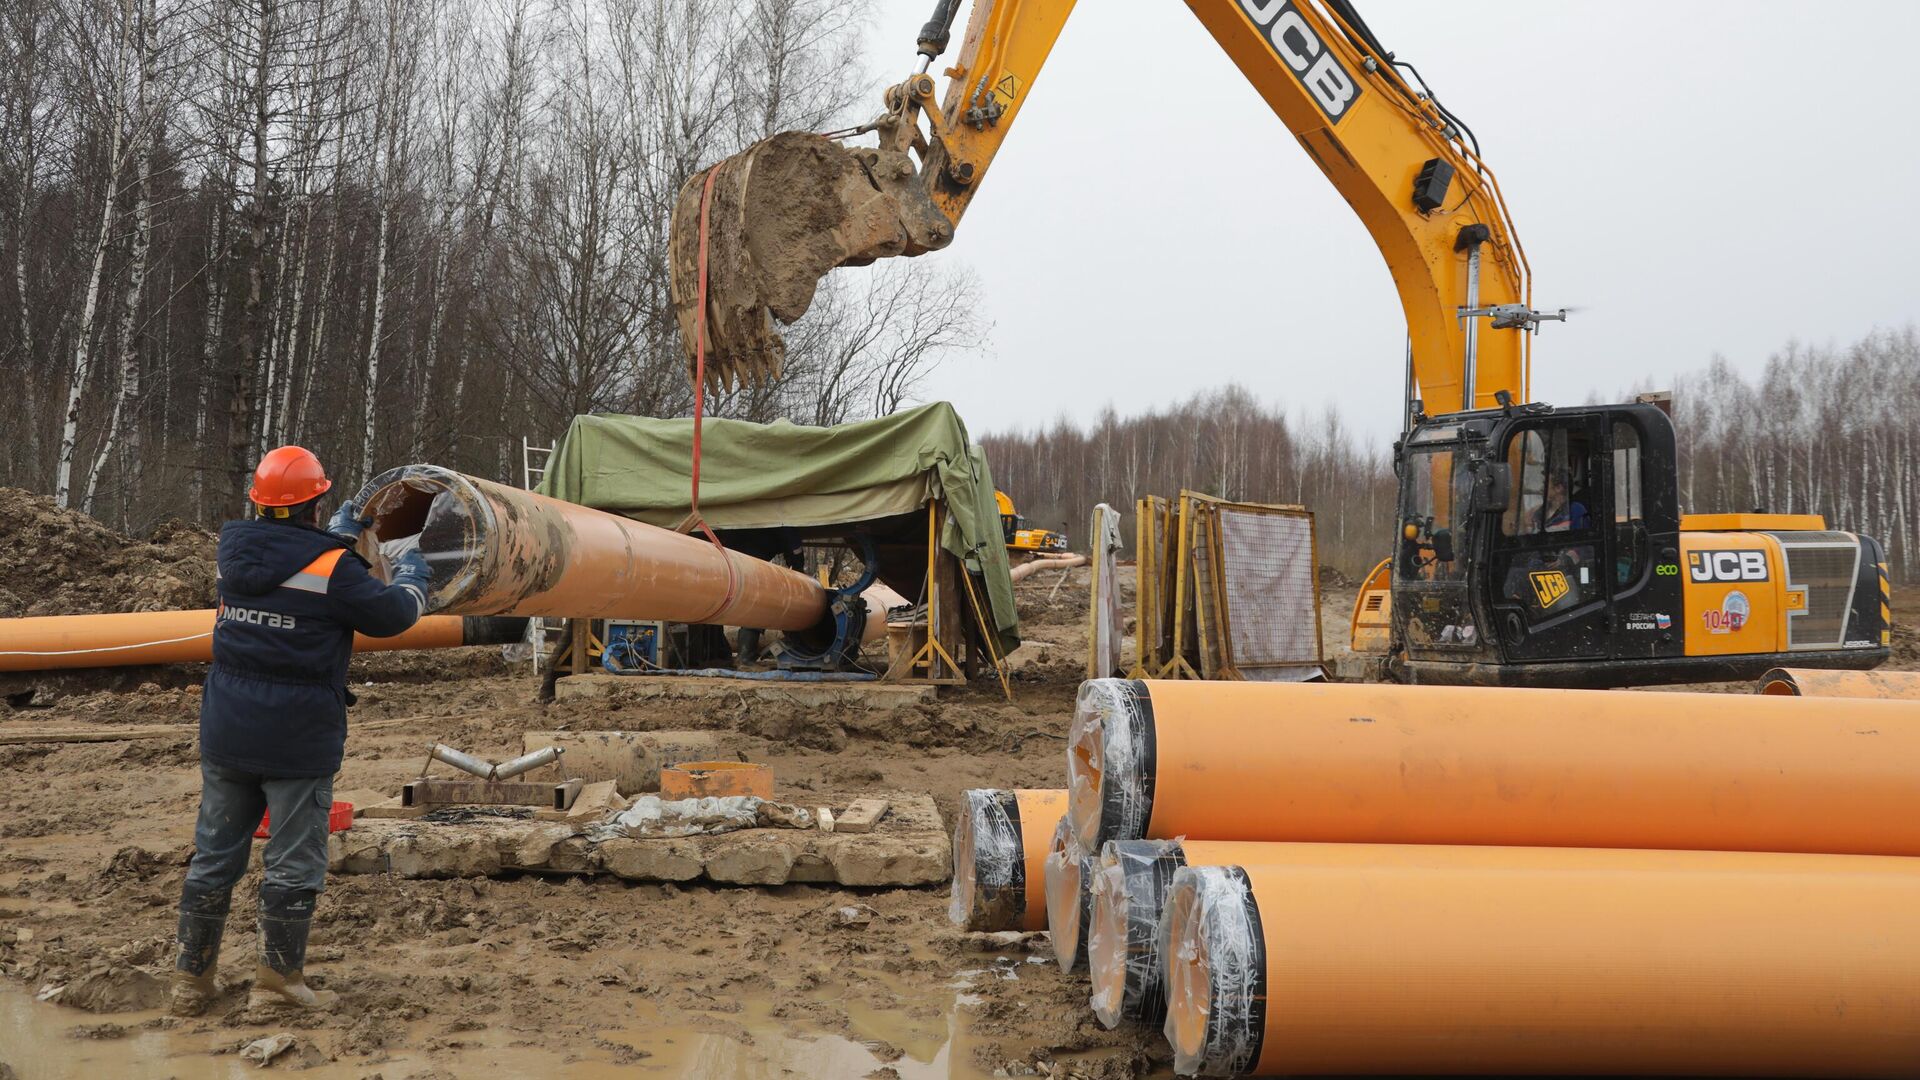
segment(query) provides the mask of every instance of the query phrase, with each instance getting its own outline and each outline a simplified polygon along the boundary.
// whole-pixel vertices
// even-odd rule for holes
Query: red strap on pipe
[[[716,165],[707,171],[702,193],[698,255],[698,308],[696,316],[696,359],[694,389],[694,425],[692,443],[690,517],[720,553],[727,573],[727,585],[722,603],[700,620],[704,624],[727,609],[734,601],[737,582],[732,559],[701,513],[699,506],[704,401],[706,334],[708,307],[709,212],[714,182],[720,165]]]

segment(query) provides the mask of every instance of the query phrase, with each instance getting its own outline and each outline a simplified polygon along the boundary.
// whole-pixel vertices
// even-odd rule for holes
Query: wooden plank
[[[346,802],[354,807],[356,818],[362,809],[368,806],[392,802],[397,802],[397,798],[384,791],[370,788],[362,788],[343,791],[335,790],[333,797],[336,802]]]
[[[433,807],[403,805],[400,798],[396,796],[385,801],[363,806],[356,805],[355,819],[379,820],[384,819],[397,819],[408,820],[418,818],[429,812]]]
[[[197,735],[197,726],[184,724],[142,728],[44,729],[37,731],[0,733],[0,745],[13,745],[59,743],[92,743],[176,738],[189,739]]]
[[[889,805],[887,800],[878,798],[861,798],[853,800],[845,810],[835,816],[833,830],[837,833],[869,833],[887,812]]]
[[[575,819],[598,818],[613,810],[625,809],[628,803],[617,791],[617,783],[613,779],[584,784],[578,788],[576,796],[567,812],[567,817]],[[577,778],[570,783],[582,783]]]

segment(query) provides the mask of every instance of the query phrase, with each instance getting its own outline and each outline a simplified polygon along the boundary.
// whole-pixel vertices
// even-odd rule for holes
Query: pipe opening
[[[1153,753],[1151,706],[1144,683],[1110,678],[1085,681],[1078,694],[1068,737],[1069,815],[1079,842],[1091,852],[1110,840],[1127,840],[1145,837],[1151,813]]]
[[[1082,962],[1089,897],[1085,887],[1088,861],[1073,836],[1071,822],[1063,816],[1051,839],[1044,870],[1044,886],[1049,930],[1055,959],[1063,971],[1072,972],[1079,968]]]
[[[412,465],[389,470],[370,480],[355,499],[373,523],[364,531],[358,549],[383,580],[391,580],[392,565],[411,551],[420,550],[429,568],[428,611],[441,610],[455,603],[471,577],[470,566],[489,529],[485,499],[459,474],[436,466]]]
[[[1097,1019],[1108,1029],[1118,1028],[1123,1019],[1123,1005],[1127,980],[1126,945],[1129,906],[1125,885],[1125,871],[1117,863],[1105,862],[1103,857],[1103,863],[1094,873],[1090,888],[1091,910],[1087,949],[1091,989],[1090,1002]]]
[[[1186,863],[1183,841],[1139,840],[1110,842],[1104,848],[1090,888],[1091,900],[1089,962],[1094,991],[1092,1002],[1097,1017],[1110,1029],[1130,1020],[1158,1026],[1164,1020],[1166,997],[1164,965],[1160,951],[1160,922],[1174,873]]]
[[[1164,1033],[1173,1047],[1175,1071],[1182,1075],[1236,1076],[1249,1074],[1259,1060],[1265,1025],[1265,959],[1255,902],[1245,873],[1240,867],[1184,867],[1175,872],[1161,926],[1161,953],[1165,957],[1168,1001]]]

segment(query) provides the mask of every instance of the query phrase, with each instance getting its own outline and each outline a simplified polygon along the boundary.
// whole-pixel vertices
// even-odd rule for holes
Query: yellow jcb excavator
[[[1188,7],[1358,214],[1388,262],[1409,332],[1403,437],[1394,447],[1400,494],[1393,549],[1363,589],[1354,614],[1355,646],[1380,652],[1382,674],[1405,681],[1570,686],[1615,686],[1755,677],[1772,666],[1871,668],[1888,657],[1891,620],[1883,549],[1873,538],[1829,529],[1818,516],[1771,514],[1682,515],[1677,498],[1674,430],[1665,412],[1647,403],[1559,408],[1530,401],[1530,344],[1541,323],[1566,316],[1532,309],[1529,263],[1473,132],[1441,103],[1416,69],[1387,50],[1347,0],[1185,0]],[[906,80],[886,90],[884,111],[867,125],[831,136],[780,133],[694,176],[682,190],[672,221],[672,293],[692,367],[719,383],[776,378],[784,350],[776,325],[799,318],[828,269],[946,247],[1013,125],[1074,5],[1073,0],[976,0],[942,93],[928,69],[948,47],[960,0],[942,0],[917,40],[919,60]],[[1123,5],[1104,4],[1091,17],[1124,17]],[[856,147],[838,140],[870,134],[878,145]]]
[[[995,496],[1007,550],[1011,555],[1065,552],[1069,543],[1065,534],[1041,528],[1029,528],[1025,517],[1018,513],[1013,500],[1004,491],[996,490]]]

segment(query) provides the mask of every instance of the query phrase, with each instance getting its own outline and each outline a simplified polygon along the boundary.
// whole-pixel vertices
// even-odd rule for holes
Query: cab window
[[[1406,467],[1411,470],[1407,506],[1403,508],[1400,571],[1406,577],[1427,580],[1456,580],[1466,577],[1465,553],[1455,550],[1459,536],[1455,524],[1463,519],[1472,477],[1452,448],[1410,453]]]
[[[1595,472],[1587,436],[1584,431],[1563,429],[1531,429],[1517,434],[1508,445],[1508,463],[1513,478],[1511,504],[1502,518],[1502,534],[1513,538],[1555,533],[1587,534],[1597,529],[1588,508],[1594,505]]]
[[[1648,556],[1647,529],[1644,516],[1644,482],[1640,434],[1634,425],[1617,419],[1611,427],[1614,521],[1617,583],[1624,585],[1639,579]]]

